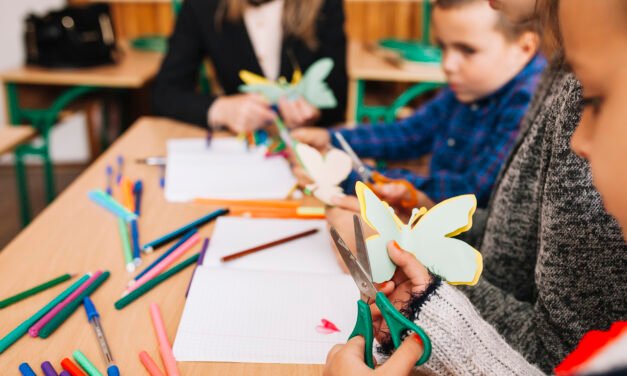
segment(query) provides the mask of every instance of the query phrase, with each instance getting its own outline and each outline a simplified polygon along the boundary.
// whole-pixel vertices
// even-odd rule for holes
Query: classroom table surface
[[[6,125],[4,126],[0,126],[0,155],[7,152],[11,151],[21,144],[31,140],[37,135],[35,128],[28,126],[23,125],[21,126],[16,126]]]
[[[160,168],[132,163],[137,158],[165,154],[167,138],[205,137],[205,130],[166,119],[141,118],[57,198],[0,253],[0,300],[11,295],[68,272],[79,275],[101,269],[111,271],[111,277],[91,296],[101,315],[102,324],[114,357],[123,375],[141,375],[146,374],[138,358],[139,351],[146,350],[158,363],[160,358],[157,342],[149,314],[149,303],[156,302],[160,305],[170,342],[174,340],[185,302],[184,296],[193,268],[188,268],[162,284],[119,312],[113,307],[132,275],[125,270],[115,217],[90,201],[86,193],[93,189],[104,189],[106,164],[115,164],[118,154],[125,157],[124,175],[134,179],[142,179],[144,184],[141,219],[139,223],[142,242],[158,237],[215,209],[206,205],[167,203],[159,184]],[[49,339],[23,337],[0,356],[0,370],[17,375],[19,363],[28,362],[34,368],[49,359],[57,368],[64,357],[70,357],[74,350],[81,349],[101,371],[106,369],[93,331],[81,306]],[[321,365],[301,365],[222,363],[180,363],[178,365],[182,375],[319,375],[323,369]],[[51,300],[72,282],[67,282],[0,310],[0,338]],[[163,252],[158,252],[143,258],[142,267],[151,262]],[[213,225],[201,227],[200,233],[204,238],[211,234]]]
[[[80,85],[113,88],[137,89],[142,87],[157,74],[164,54],[158,52],[142,51],[131,48],[126,42],[120,42],[119,46],[121,53],[119,63],[87,68],[47,68],[32,66],[22,66],[0,72],[0,81],[7,83],[26,84],[72,86]]]
[[[445,82],[445,76],[439,64],[434,64],[410,62],[397,58],[392,58],[393,53],[386,51],[372,43],[367,43],[352,41],[348,47],[348,76],[351,81],[356,80],[386,81],[399,82],[432,82],[441,83]]]

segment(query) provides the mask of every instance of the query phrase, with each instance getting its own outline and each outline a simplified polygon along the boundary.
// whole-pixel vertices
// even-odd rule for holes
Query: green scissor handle
[[[358,306],[357,319],[353,330],[348,339],[358,336],[362,336],[365,341],[365,347],[364,358],[367,365],[372,369],[374,369],[373,351],[372,350],[374,336],[371,311],[369,305],[362,300],[358,300]]]
[[[401,345],[401,335],[408,330],[418,334],[422,341],[423,345],[423,354],[416,364],[418,366],[426,362],[430,357],[432,348],[430,339],[424,331],[413,322],[401,314],[393,305],[382,292],[378,292],[376,296],[375,302],[388,326],[395,349]],[[370,311],[369,314],[371,318]]]

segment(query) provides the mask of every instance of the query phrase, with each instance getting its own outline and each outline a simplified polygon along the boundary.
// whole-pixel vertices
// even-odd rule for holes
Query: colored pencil
[[[74,359],[85,372],[90,376],[103,376],[102,374],[88,358],[79,350],[75,350],[72,355]]]
[[[185,294],[185,298],[187,298],[196,270],[198,266],[202,265],[208,246],[209,242],[209,238],[205,238],[200,252],[199,255],[196,266],[193,271],[187,288]]]
[[[316,233],[320,230],[318,228],[314,228],[306,231],[283,238],[267,243],[245,250],[229,255],[222,257],[221,260],[222,262],[226,262],[234,260],[269,248],[311,235]]]
[[[118,229],[122,246],[122,248],[127,272],[133,272],[135,269],[135,264],[133,260],[129,238],[128,229],[125,222],[122,219],[118,218]]]
[[[190,238],[197,233],[197,229],[192,229],[187,233],[172,246],[165,252],[159,257],[144,269],[133,278],[136,281],[157,265],[164,259],[168,256],[183,244]],[[130,280],[129,285],[131,285],[135,282],[131,281]]]
[[[139,354],[139,357],[142,364],[146,370],[150,375],[151,376],[164,376],[163,372],[161,370],[149,354],[145,351],[141,351]]]
[[[222,215],[228,214],[229,210],[225,208],[221,208],[212,212],[207,215],[200,218],[155,240],[144,245],[142,249],[146,252],[149,252],[170,241],[175,238],[179,237],[193,228],[197,228],[213,220]]]
[[[151,269],[141,277],[132,285],[127,288],[126,293],[129,293],[137,288],[149,280],[153,278],[163,271],[172,264],[186,252],[196,244],[200,239],[200,235],[197,233],[191,237],[183,244]]]
[[[326,216],[323,207],[302,207],[294,209],[290,208],[275,208],[277,209],[267,208],[241,207],[230,207],[230,215],[256,218],[283,218],[306,219],[324,219]]]
[[[28,363],[24,362],[19,365],[18,368],[20,372],[23,376],[36,376],[36,375],[33,370],[29,365]]]
[[[45,376],[58,376],[58,374],[52,365],[49,361],[44,361],[41,365],[42,372],[43,372]]]
[[[125,208],[111,197],[104,192],[100,190],[93,190],[88,193],[89,198],[94,202],[112,213],[118,217],[123,219],[128,222],[133,219],[137,219],[137,215]]]
[[[65,274],[63,275],[41,284],[24,291],[6,299],[0,301],[0,309],[4,308],[36,294],[59,284],[72,278],[74,276],[70,274]]]
[[[102,271],[98,271],[89,277],[89,279],[71,294],[62,302],[55,307],[43,317],[29,329],[29,335],[32,337],[37,337],[41,329],[49,322],[84,291],[102,274]]]
[[[1,354],[21,337],[29,331],[27,330],[48,312],[70,295],[74,291],[82,285],[89,277],[89,275],[85,275],[70,286],[51,301],[38,311],[19,325],[0,340],[0,354]]]
[[[82,293],[73,301],[67,306],[47,324],[43,327],[39,333],[39,338],[48,338],[59,326],[63,324],[68,317],[75,312],[78,307],[82,305],[84,297],[89,296],[107,280],[110,274],[110,271],[105,271]]]
[[[169,376],[179,376],[179,374],[171,346],[168,340],[165,327],[158,305],[155,303],[151,303],[150,307],[150,311],[154,329],[159,345],[159,349],[166,373]]]
[[[237,206],[255,208],[253,207],[266,208],[297,208],[303,204],[302,201],[292,200],[294,201],[276,200],[234,200],[222,199],[200,198],[195,198],[194,203],[207,205],[228,207]]]
[[[120,310],[128,305],[169,278],[183,270],[187,267],[197,262],[200,254],[195,254],[161,274],[160,274],[126,295],[117,301],[116,301],[114,305],[116,309]]]
[[[68,358],[64,358],[61,362],[61,365],[64,370],[71,374],[71,376],[86,376],[86,374],[73,362]]]

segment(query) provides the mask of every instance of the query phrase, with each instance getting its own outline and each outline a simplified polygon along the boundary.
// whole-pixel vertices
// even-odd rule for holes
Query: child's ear
[[[539,50],[540,44],[540,38],[538,34],[534,32],[527,31],[520,35],[518,39],[518,44],[523,52],[527,55],[531,56],[535,54]]]

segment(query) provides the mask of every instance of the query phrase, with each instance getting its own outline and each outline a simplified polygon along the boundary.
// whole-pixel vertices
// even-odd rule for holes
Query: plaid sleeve
[[[463,172],[456,172],[443,170],[433,171],[427,176],[420,176],[403,169],[391,169],[382,172],[388,177],[397,179],[401,178],[409,181],[436,203],[451,197],[463,194],[475,194],[479,207],[487,206],[493,185],[502,166],[513,147],[519,130],[519,124],[528,106],[518,106],[513,104],[503,111],[499,118],[499,128],[489,136],[489,141],[485,143],[486,147],[473,157],[473,162],[470,168]]]
[[[431,100],[422,106],[409,117],[389,124],[377,124],[373,125],[363,124],[353,128],[346,128],[339,130],[354,150],[360,157],[393,160],[404,160],[418,158],[431,152],[435,131],[445,122],[446,110],[453,97],[451,91],[444,88]],[[340,147],[336,139],[332,136],[332,142],[335,147]]]

